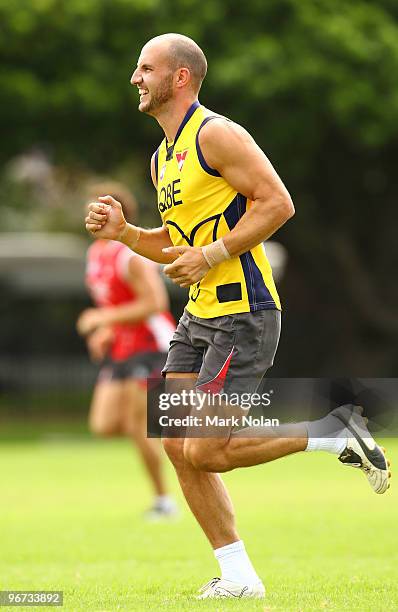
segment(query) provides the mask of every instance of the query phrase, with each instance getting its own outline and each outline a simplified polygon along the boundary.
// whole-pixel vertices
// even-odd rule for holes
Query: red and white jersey
[[[140,256],[121,243],[114,241],[97,240],[90,247],[87,254],[86,285],[95,304],[99,307],[110,307],[134,301],[136,297],[133,289],[127,280],[129,260],[133,257],[141,257],[147,266],[158,268],[158,264]],[[110,353],[111,358],[118,361],[123,360],[139,352],[168,352],[169,344],[175,330],[175,322],[169,311],[154,315],[139,323],[126,323],[113,325],[114,339]]]

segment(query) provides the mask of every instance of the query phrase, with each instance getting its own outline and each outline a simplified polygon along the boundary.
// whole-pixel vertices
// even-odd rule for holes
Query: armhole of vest
[[[158,185],[158,180],[159,180],[158,176],[159,154],[159,148],[160,148],[159,146],[155,152],[155,156],[154,158],[155,170],[156,182]]]
[[[215,177],[221,177],[221,174],[217,170],[210,167],[207,163],[203,155],[199,142],[199,135],[201,130],[205,124],[214,119],[223,118],[217,115],[212,115],[214,116],[209,116],[204,119],[200,125],[197,132],[196,137],[196,148],[199,162],[203,170],[209,174]]]

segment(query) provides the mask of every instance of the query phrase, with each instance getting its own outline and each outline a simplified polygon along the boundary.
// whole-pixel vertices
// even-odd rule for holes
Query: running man
[[[77,323],[78,332],[86,338],[89,353],[93,361],[102,363],[94,391],[89,414],[89,427],[94,434],[102,436],[124,435],[130,437],[137,447],[154,490],[155,495],[152,507],[145,514],[146,518],[155,519],[174,516],[176,512],[175,502],[168,494],[161,464],[161,448],[156,440],[146,438],[146,377],[158,377],[165,363],[170,341],[175,330],[174,320],[168,309],[168,296],[157,265],[138,255],[119,242],[108,240],[98,240],[90,246],[87,256],[86,284],[95,306],[82,311]],[[90,191],[92,200],[104,194],[111,194],[116,198],[123,201],[123,211],[126,218],[136,221],[137,215],[136,202],[129,190],[119,183],[107,182],[93,185]]]
[[[207,70],[206,57],[194,41],[182,35],[168,34],[151,39],[143,48],[130,82],[139,89],[139,111],[155,117],[166,136],[151,159],[152,178],[158,194],[158,206],[163,225],[158,229],[147,230],[125,223],[119,202],[110,196],[90,204],[85,228],[94,236],[112,238],[120,241],[141,255],[166,264],[165,271],[174,282],[190,289],[189,300],[171,344],[165,368],[166,381],[188,389],[194,380],[195,388],[253,392],[273,362],[280,334],[280,304],[262,242],[276,232],[295,212],[288,192],[267,158],[251,137],[242,127],[208,110],[198,102],[198,94]],[[238,432],[227,426],[220,437],[163,438],[164,447],[175,468],[187,502],[213,548],[220,565],[221,577],[211,580],[202,590],[201,598],[234,597],[264,597],[264,587],[251,562],[236,529],[233,506],[219,473],[237,468],[261,464],[295,452],[324,450],[337,455],[341,462],[363,470],[376,493],[383,493],[388,487],[388,469],[384,454],[371,437],[357,408],[347,406],[336,410],[321,421],[299,424],[285,438],[276,432],[268,437],[261,437],[249,428]]]

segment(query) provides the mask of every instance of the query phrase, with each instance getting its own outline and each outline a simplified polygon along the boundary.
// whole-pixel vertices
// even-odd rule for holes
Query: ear
[[[177,87],[180,88],[187,86],[191,79],[191,77],[189,69],[185,67],[182,67],[178,69],[176,82]]]

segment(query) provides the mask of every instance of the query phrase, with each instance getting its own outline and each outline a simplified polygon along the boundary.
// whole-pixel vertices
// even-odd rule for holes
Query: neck
[[[167,104],[155,117],[164,132],[168,142],[173,142],[176,136],[178,129],[191,105],[195,102],[196,98],[186,99],[179,102],[173,100],[171,105]]]

